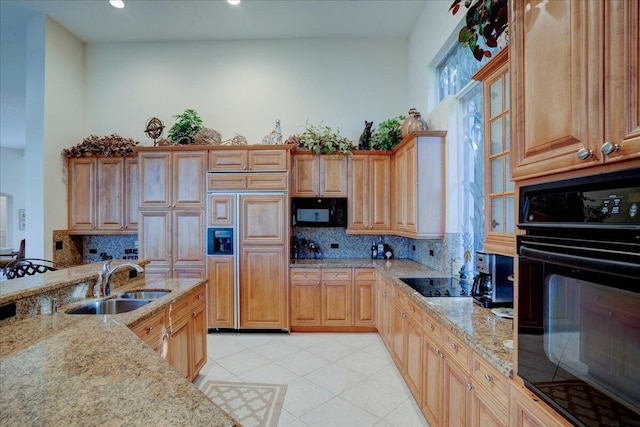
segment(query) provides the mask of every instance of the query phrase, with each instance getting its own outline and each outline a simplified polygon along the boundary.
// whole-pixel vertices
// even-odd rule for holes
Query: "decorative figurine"
[[[269,145],[278,144],[282,144],[283,140],[281,128],[280,119],[276,120],[275,129],[265,136],[262,141],[262,144]]]
[[[363,150],[370,150],[371,130],[373,123],[373,121],[369,122],[365,120],[365,127],[360,137],[358,149]]]

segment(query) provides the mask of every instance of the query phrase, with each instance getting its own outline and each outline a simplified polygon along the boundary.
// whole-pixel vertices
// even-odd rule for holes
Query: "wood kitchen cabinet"
[[[239,284],[240,296],[240,328],[271,329],[288,329],[288,305],[286,260],[288,255],[285,246],[273,245],[275,246],[242,246],[240,252],[240,279]]]
[[[398,235],[413,238],[441,238],[444,233],[445,191],[445,160],[444,143],[446,132],[421,131],[411,133],[393,150],[392,175],[394,191],[391,198],[392,209],[392,232]]]
[[[354,271],[354,326],[371,327],[376,327],[376,322],[376,277],[375,270],[367,268],[356,268]]]
[[[232,227],[235,223],[235,196],[232,194],[207,194],[207,226],[219,226]]]
[[[319,196],[328,197],[348,197],[347,156],[341,154],[333,155],[321,155],[301,153],[297,153],[293,155],[291,197],[315,197]]]
[[[206,229],[205,210],[205,172],[206,151],[180,147],[160,151],[156,148],[140,146],[138,155],[140,172],[139,250],[140,258],[151,260],[147,270],[150,277],[204,277],[206,264],[205,257],[205,233]]]
[[[347,230],[347,234],[388,234],[391,227],[391,157],[387,154],[352,153],[348,161],[348,178],[349,218]]]
[[[512,382],[510,385],[509,406],[509,426],[516,427],[568,427],[571,425],[537,397],[532,393],[521,385]]]
[[[209,151],[209,155],[208,170],[212,172],[231,172],[254,171],[287,171],[289,167],[289,145],[282,145],[281,148],[275,149],[269,148],[264,150],[261,146],[240,149],[236,148],[228,149],[221,147]]]
[[[207,300],[207,326],[214,328],[234,328],[235,309],[234,270],[234,256],[210,256],[207,260],[207,275],[208,279]]]
[[[593,2],[565,1],[539,3],[528,1],[510,3],[510,33],[513,104],[513,140],[518,142],[514,149],[513,179],[518,180],[640,158],[640,107],[639,36],[640,6],[636,0]]]
[[[290,270],[291,302],[291,327],[304,326],[321,326],[321,270],[317,268],[308,268],[300,269],[296,268]]]
[[[127,157],[81,157],[68,159],[68,227],[70,234],[133,234],[137,233],[138,217],[138,167],[137,158]]]
[[[150,317],[132,328],[132,331],[139,337],[157,353],[162,355],[164,352],[164,348],[166,329],[166,314],[164,309],[154,314]]]
[[[327,326],[351,326],[353,321],[353,281],[351,269],[322,269],[321,302],[321,324]]]
[[[255,195],[240,195],[239,199],[240,211],[240,234],[239,239],[240,245],[251,245],[255,244],[262,245],[266,244],[283,245],[286,243],[286,237],[287,233],[285,228],[287,223],[286,218],[289,211],[288,204],[288,198],[285,194],[261,195]]]

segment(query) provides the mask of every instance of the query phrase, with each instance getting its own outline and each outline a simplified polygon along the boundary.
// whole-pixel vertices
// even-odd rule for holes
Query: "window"
[[[447,95],[458,95],[467,84],[472,81],[472,77],[482,66],[488,62],[490,58],[485,58],[481,61],[477,61],[473,56],[472,52],[466,47],[461,46],[459,42],[455,42],[453,47],[446,53],[444,57],[436,67],[436,76],[438,84],[438,101],[442,101]],[[494,52],[490,49],[492,56]]]

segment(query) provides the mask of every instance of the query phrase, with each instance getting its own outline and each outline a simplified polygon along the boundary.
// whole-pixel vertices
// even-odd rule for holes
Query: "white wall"
[[[82,140],[84,117],[84,44],[54,20],[46,17],[30,18],[27,29],[27,48],[26,111],[27,121],[25,158],[26,206],[26,256],[52,259],[52,230],[65,229],[67,224],[66,184],[63,173],[63,164],[60,153],[63,148],[76,144]]]
[[[86,132],[100,135],[118,134],[136,139],[145,145],[153,144],[143,133],[145,121],[152,116],[160,117],[168,128],[175,122],[173,116],[189,108],[196,109],[203,119],[205,126],[218,130],[226,140],[240,133],[251,143],[260,143],[264,135],[273,129],[276,119],[281,119],[284,137],[303,131],[306,120],[313,124],[323,122],[357,143],[365,120],[381,121],[406,111],[407,63],[407,45],[404,39],[379,40],[363,39],[304,39],[300,40],[260,40],[196,42],[103,44],[87,45],[86,115]]]
[[[2,118],[0,125],[0,139],[2,147],[23,148],[25,143],[25,92],[26,88],[25,81],[25,44],[17,42],[4,42],[0,43],[0,110]]]
[[[19,230],[18,217],[18,211],[25,208],[25,194],[24,169],[25,165],[23,149],[7,148],[0,148],[0,193],[12,196],[11,210],[8,214],[7,230],[9,239],[7,245],[15,250],[19,248],[20,241],[25,237],[25,230]]]

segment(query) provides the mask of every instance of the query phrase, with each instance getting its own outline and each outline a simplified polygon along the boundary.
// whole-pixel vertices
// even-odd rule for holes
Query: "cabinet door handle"
[[[487,374],[486,373],[484,377],[486,381],[490,383],[493,379],[491,375]]]
[[[307,277],[307,274],[309,273],[305,272],[304,271],[304,275],[303,273],[304,277]]]
[[[594,155],[594,151],[592,150],[587,150],[589,149],[582,147],[584,148],[579,149],[577,153],[577,157],[581,160],[585,160],[593,156]]]
[[[468,391],[472,391],[473,390],[473,386],[469,383],[466,384],[466,388]]]
[[[411,308],[412,313],[416,313],[414,312],[416,311],[414,307],[411,307]]]
[[[196,317],[197,313],[196,312],[192,312],[192,317]]]
[[[606,155],[609,155],[619,150],[620,148],[620,144],[614,143],[608,141],[603,144],[601,148],[601,152]]]
[[[434,325],[431,323],[430,324],[429,322],[428,327],[432,332],[435,328]]]
[[[451,349],[455,350],[457,349],[457,345],[455,343],[451,343],[450,345]]]
[[[335,274],[334,272],[334,277],[337,277],[338,275],[337,271]]]
[[[147,332],[148,333],[152,332],[154,328],[152,327],[148,327],[146,328]]]

